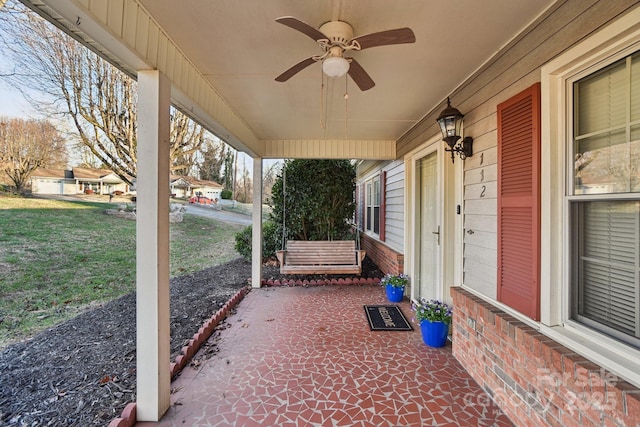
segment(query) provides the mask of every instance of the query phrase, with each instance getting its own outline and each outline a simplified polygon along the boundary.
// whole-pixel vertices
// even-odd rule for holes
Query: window
[[[380,208],[381,194],[380,177],[376,176],[366,182],[366,225],[365,227],[366,231],[376,234],[380,234]]]
[[[570,214],[571,252],[571,317],[579,322],[634,346],[640,348],[640,52],[636,52],[572,83],[573,114],[572,135],[569,157],[572,161],[568,201]]]

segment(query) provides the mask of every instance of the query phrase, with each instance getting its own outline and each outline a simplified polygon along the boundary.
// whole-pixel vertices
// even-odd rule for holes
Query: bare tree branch
[[[1,23],[1,31],[5,36],[5,49],[9,50],[16,69],[29,71],[8,76],[8,81],[21,92],[35,108],[53,118],[62,116],[68,118],[73,124],[80,142],[104,165],[130,184],[136,175],[137,151],[137,83],[106,61],[24,7],[24,13],[12,14]],[[204,129],[179,111],[171,108],[171,169],[188,173],[195,163],[195,153],[199,151],[204,141]]]
[[[40,167],[52,167],[56,168],[65,167],[67,160],[66,146],[64,140],[52,124],[46,121],[38,120],[27,120],[15,118],[0,117],[0,170],[5,173],[14,184],[17,192],[22,192],[25,185],[33,172]]]

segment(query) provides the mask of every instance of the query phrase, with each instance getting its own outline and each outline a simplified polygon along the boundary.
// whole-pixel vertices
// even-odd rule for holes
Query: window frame
[[[578,229],[578,210],[582,209],[590,202],[604,201],[609,202],[640,201],[640,191],[630,192],[601,192],[593,194],[578,191],[576,180],[576,171],[572,161],[575,157],[576,141],[583,136],[575,136],[577,114],[576,105],[578,101],[578,96],[576,92],[576,83],[583,79],[600,73],[624,59],[626,70],[630,75],[630,56],[638,56],[640,52],[640,45],[638,49],[629,53],[629,49],[625,49],[607,60],[589,67],[566,80],[568,106],[571,112],[567,126],[568,133],[566,148],[567,165],[566,170],[567,182],[566,197],[568,221],[570,225],[568,231],[570,235],[568,264],[570,268],[568,311],[568,321],[575,322],[635,347],[640,350],[640,339],[637,335],[629,335],[579,313],[578,305],[583,302],[578,294],[583,290],[578,282],[582,276],[578,264],[581,236],[574,234]],[[629,110],[625,110],[624,123],[615,127],[625,129],[626,136],[631,137],[630,130],[632,126],[629,114]],[[601,133],[604,131],[600,130],[592,133]],[[631,90],[628,86],[624,90]],[[636,315],[639,310],[636,306]]]
[[[368,235],[379,237],[380,235],[380,226],[381,202],[382,198],[381,195],[383,190],[381,186],[380,174],[375,174],[368,177],[364,180],[365,196],[365,202],[363,220],[363,231]],[[375,230],[376,221],[375,219],[376,213],[377,211],[378,219],[377,223],[378,227],[378,231]],[[377,195],[377,201],[376,198],[376,183],[378,188]]]
[[[568,143],[572,144],[573,102],[571,96],[572,82],[591,74],[640,49],[640,8],[636,8],[557,56],[541,68],[542,102],[542,143],[541,254],[541,313],[540,330],[572,350],[581,354],[634,384],[640,387],[640,351],[615,339],[572,320],[570,311],[571,233],[570,202],[584,195],[573,195],[570,185],[573,178],[573,162],[568,155]],[[616,194],[617,199],[637,199],[638,194]],[[607,199],[609,195],[594,195],[592,200]]]

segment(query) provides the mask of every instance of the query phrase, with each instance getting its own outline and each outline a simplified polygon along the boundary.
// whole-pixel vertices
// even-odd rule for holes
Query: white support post
[[[253,288],[260,288],[262,275],[262,219],[262,158],[253,158],[253,196],[252,200],[253,204],[252,217],[252,273],[251,284]]]
[[[171,89],[169,80],[157,70],[138,71],[138,98],[137,171],[137,209],[136,261],[137,363],[137,421],[158,421],[170,406],[170,375],[169,371],[170,343],[169,292],[169,114]]]

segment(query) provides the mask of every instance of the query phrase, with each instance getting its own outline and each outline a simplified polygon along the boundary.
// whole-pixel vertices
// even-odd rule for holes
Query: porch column
[[[262,204],[262,158],[253,158],[253,195],[252,202],[253,206],[252,215],[252,275],[251,284],[253,288],[261,288],[262,266]]]
[[[142,421],[158,421],[170,406],[170,392],[169,359],[170,355],[169,286],[169,127],[170,81],[158,71],[145,70],[138,73],[137,195],[136,275],[137,343],[137,420]]]

